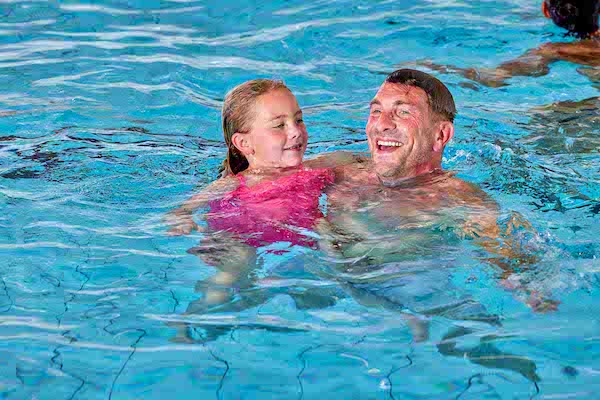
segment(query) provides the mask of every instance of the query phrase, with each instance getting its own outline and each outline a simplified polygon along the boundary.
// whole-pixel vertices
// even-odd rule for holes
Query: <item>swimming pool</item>
[[[199,304],[203,282],[216,271],[186,252],[203,236],[166,237],[163,215],[213,178],[224,154],[219,117],[223,94],[236,84],[257,77],[283,78],[297,96],[305,112],[312,154],[340,149],[366,151],[364,132],[368,103],[387,73],[422,58],[460,66],[495,66],[547,41],[562,40],[561,32],[541,16],[537,2],[432,0],[398,1],[275,1],[271,2],[147,1],[48,2],[0,1],[0,199],[3,209],[0,228],[0,399],[159,398],[163,397],[232,399],[251,398],[311,399],[331,394],[339,398],[373,399],[600,398],[599,244],[600,178],[597,99],[577,111],[548,105],[597,97],[599,88],[570,63],[556,63],[545,77],[511,79],[511,85],[493,90],[452,74],[439,76],[452,90],[458,105],[457,133],[445,155],[444,167],[479,185],[500,204],[504,222],[513,211],[524,216],[540,234],[524,238],[540,258],[536,271],[518,276],[532,292],[542,292],[560,302],[557,312],[533,313],[516,293],[499,284],[498,272],[469,241],[450,240],[421,257],[423,237],[406,237],[406,258],[375,271],[382,276],[411,272],[413,278],[401,277],[399,300],[390,304],[372,294],[384,289],[346,280],[321,253],[298,247],[279,255],[277,244],[261,251],[252,284],[241,288],[229,312],[204,312]],[[483,321],[422,311],[449,304],[448,297],[466,299],[498,319]],[[413,325],[426,325],[427,337],[415,341]]]

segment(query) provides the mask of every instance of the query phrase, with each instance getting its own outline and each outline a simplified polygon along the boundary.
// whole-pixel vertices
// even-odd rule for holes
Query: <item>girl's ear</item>
[[[448,121],[443,121],[439,123],[436,134],[433,150],[437,152],[443,152],[445,146],[452,138],[454,134],[454,126],[452,122]]]
[[[249,135],[245,133],[236,132],[232,137],[232,143],[244,156],[248,156],[254,154],[254,149],[251,142]]]
[[[542,3],[542,11],[545,17],[547,18],[551,18],[551,15],[548,9],[548,7],[546,1],[547,0],[543,0]]]

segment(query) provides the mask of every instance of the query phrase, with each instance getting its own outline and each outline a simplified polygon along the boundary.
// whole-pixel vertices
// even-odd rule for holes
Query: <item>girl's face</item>
[[[300,165],[307,146],[308,134],[302,116],[302,112],[293,94],[288,89],[280,88],[269,92],[257,98],[253,112],[254,119],[248,132],[235,134],[233,139],[236,146],[247,158],[251,168],[281,168],[292,167]]]

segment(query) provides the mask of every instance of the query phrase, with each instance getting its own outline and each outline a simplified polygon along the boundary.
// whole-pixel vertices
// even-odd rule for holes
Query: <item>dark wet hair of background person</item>
[[[569,33],[580,38],[587,38],[600,29],[598,24],[600,9],[600,0],[544,0],[546,4],[549,13],[554,23],[558,26],[568,30]]]
[[[409,69],[400,69],[393,72],[386,78],[385,82],[416,87],[420,88],[426,92],[431,109],[440,116],[446,120],[453,122],[456,114],[456,106],[452,95],[449,90],[441,81],[429,74],[417,70]]]

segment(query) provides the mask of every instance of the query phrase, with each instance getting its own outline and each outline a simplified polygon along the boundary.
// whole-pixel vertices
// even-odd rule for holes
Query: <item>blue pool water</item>
[[[251,399],[313,399],[331,395],[341,399],[600,399],[600,261],[600,180],[598,100],[577,111],[548,106],[556,102],[579,101],[599,96],[599,87],[571,63],[557,62],[546,77],[512,79],[509,86],[492,90],[453,74],[441,75],[458,101],[457,134],[445,154],[444,166],[485,190],[501,206],[501,224],[518,212],[538,232],[522,238],[539,258],[534,271],[517,272],[511,278],[559,303],[557,312],[535,313],[525,303],[526,294],[511,290],[472,242],[449,239],[419,257],[419,239],[407,239],[405,260],[372,270],[381,275],[377,285],[350,282],[323,253],[296,247],[281,256],[279,243],[261,251],[250,284],[241,287],[229,310],[206,313],[201,303],[203,283],[216,271],[188,252],[204,234],[170,238],[162,221],[164,214],[214,179],[224,153],[220,130],[220,107],[225,91],[250,78],[267,77],[283,78],[300,100],[310,135],[309,154],[338,150],[366,151],[364,131],[367,105],[387,72],[422,59],[465,67],[493,67],[545,42],[563,40],[561,32],[540,15],[538,2],[443,0],[385,1],[336,0],[248,2],[206,0],[57,2],[0,0],[0,369],[0,399],[137,399],[142,398]],[[481,322],[450,312],[425,312],[460,300],[494,318]],[[384,283],[391,281],[401,289],[390,293]],[[416,341],[415,326],[429,333]]]

